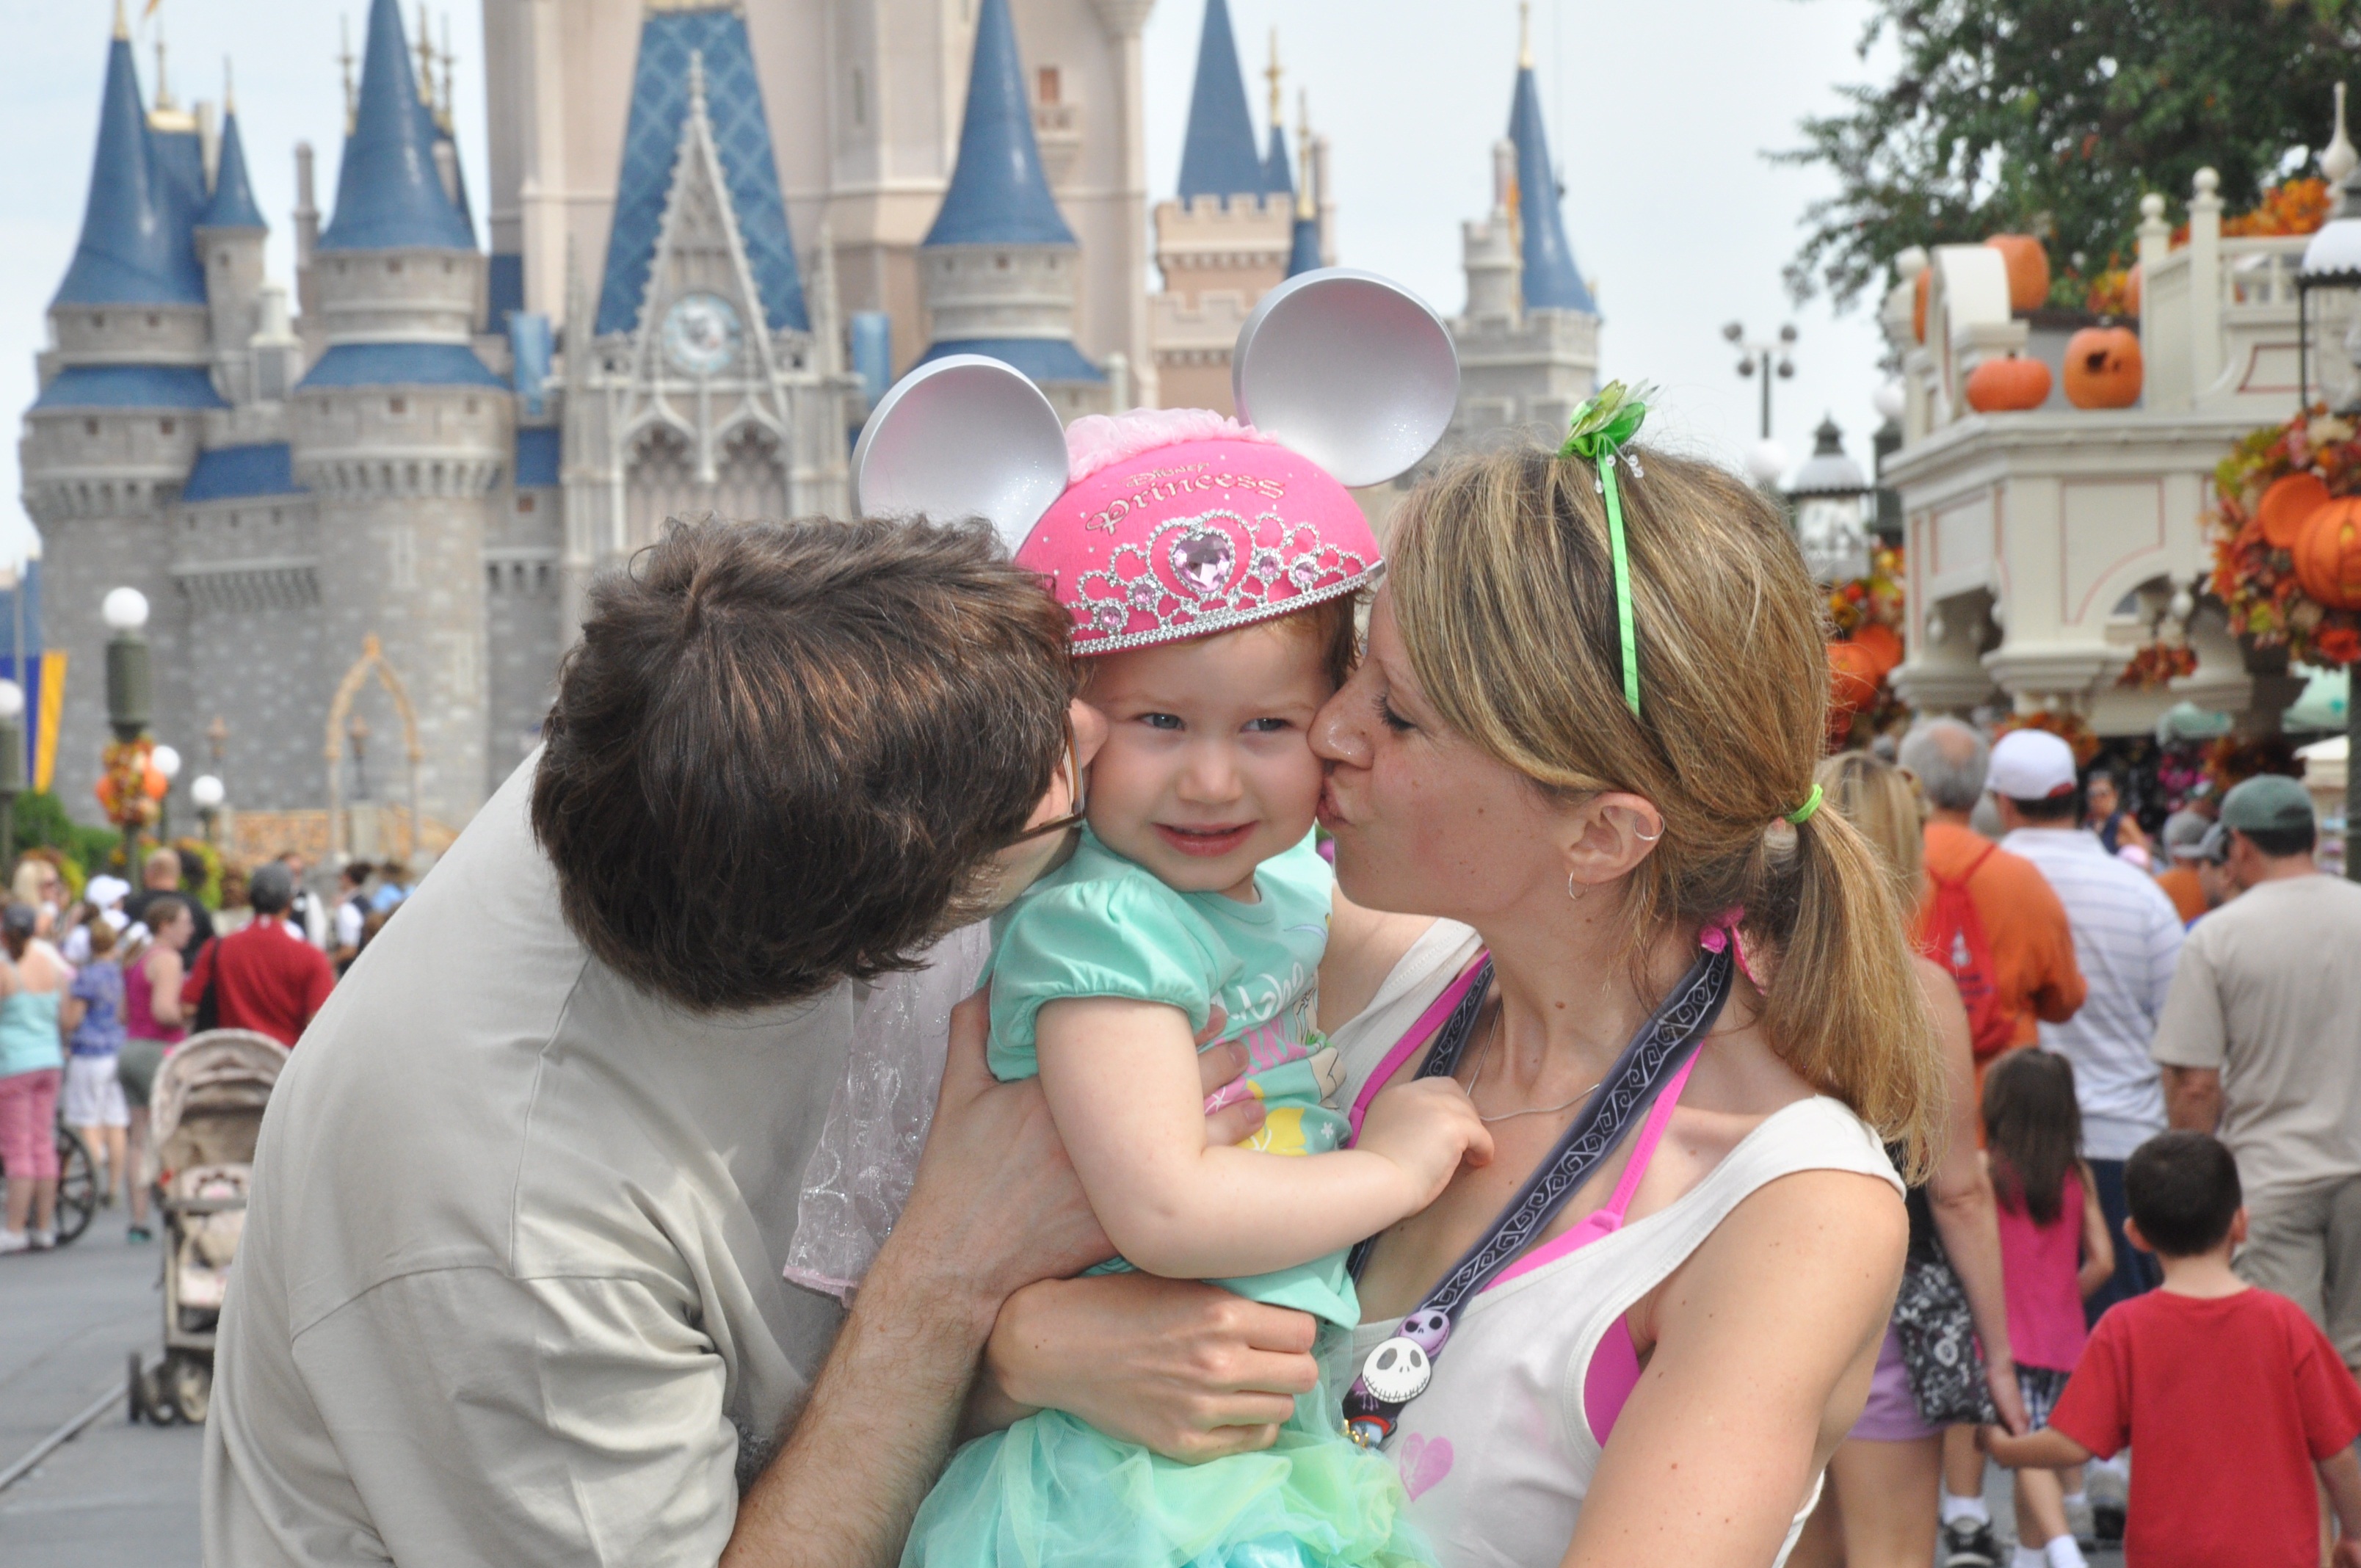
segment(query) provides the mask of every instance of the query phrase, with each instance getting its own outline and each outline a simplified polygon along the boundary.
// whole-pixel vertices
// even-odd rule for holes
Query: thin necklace
[[[1578,1104],[1600,1085],[1595,1082],[1570,1099],[1556,1105],[1532,1107],[1488,1116],[1478,1111],[1479,1121],[1488,1125],[1524,1116],[1558,1113]],[[1466,1090],[1472,1105],[1475,1089],[1480,1081],[1483,1063],[1479,1056]],[[1490,1033],[1492,1039],[1499,1039],[1502,1032],[1501,1013],[1497,1010]]]

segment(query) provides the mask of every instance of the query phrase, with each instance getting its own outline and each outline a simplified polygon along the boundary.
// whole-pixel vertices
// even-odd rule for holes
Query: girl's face
[[[1087,818],[1100,839],[1177,890],[1250,897],[1254,868],[1301,841],[1312,824],[1322,785],[1322,766],[1308,743],[1312,720],[1332,691],[1318,641],[1300,627],[1267,623],[1188,641],[1123,652],[1093,658],[1087,699],[1107,720],[1107,738],[1092,770]]]
[[[1385,590],[1379,592],[1371,616],[1367,656],[1352,677],[1323,708],[1312,729],[1313,749],[1332,765],[1319,819],[1334,837],[1339,889],[1357,905],[1387,912],[1439,915],[1476,923],[1516,905],[1540,887],[1562,887],[1567,872],[1556,847],[1564,834],[1558,812],[1531,783],[1449,729],[1430,707],[1414,680]]]

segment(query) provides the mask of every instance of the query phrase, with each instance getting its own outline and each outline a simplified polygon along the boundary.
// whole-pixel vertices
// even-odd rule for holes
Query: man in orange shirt
[[[2009,1040],[1995,1049],[1979,1044],[1978,1081],[1986,1062],[2003,1051],[2037,1043],[2037,1022],[2062,1023],[2071,1018],[2085,999],[2086,986],[2078,968],[2067,913],[2039,870],[2027,860],[1995,846],[1969,827],[1969,816],[1984,789],[1991,749],[1974,729],[1955,719],[1937,718],[1916,725],[1900,746],[1899,762],[1919,779],[1930,808],[1925,833],[1926,869],[1930,878],[1963,879],[1992,950],[1993,973],[1989,977],[2004,1010],[2016,1020]],[[1922,939],[1932,897],[1919,911]]]

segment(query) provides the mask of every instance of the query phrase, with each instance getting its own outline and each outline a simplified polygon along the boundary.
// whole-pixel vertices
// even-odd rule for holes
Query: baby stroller
[[[167,1242],[163,1251],[163,1360],[150,1368],[136,1350],[131,1355],[128,1394],[131,1419],[202,1423],[206,1414],[212,1379],[214,1333],[247,1209],[256,1143],[264,1108],[290,1052],[273,1038],[247,1030],[216,1029],[193,1036],[175,1048],[158,1072],[151,1096],[150,1177],[159,1190]]]

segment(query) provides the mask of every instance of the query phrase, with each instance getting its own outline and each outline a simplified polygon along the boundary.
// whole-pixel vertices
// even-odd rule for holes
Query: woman
[[[1829,1464],[1828,1490],[1791,1563],[1848,1568],[1924,1568],[1935,1556],[1943,1428],[1923,1419],[1918,1385],[1942,1372],[1932,1341],[1913,1359],[1893,1327],[1886,1329],[1864,1413]],[[1968,1015],[1948,971],[1922,956],[1913,960],[1940,1040],[1949,1089],[1941,1156],[1928,1180],[1909,1194],[1910,1270],[1954,1273],[1983,1353],[1983,1384],[2009,1430],[2024,1431],[2024,1415],[2010,1352],[1993,1191],[1977,1152],[1974,1073]],[[1915,910],[1922,892],[1924,813],[1914,780],[1904,770],[1855,751],[1826,760],[1817,772],[1828,805],[1849,819],[1880,854],[1899,907]]]
[[[63,1062],[58,1009],[67,973],[60,962],[33,946],[39,913],[30,905],[11,901],[0,914],[0,942],[5,942],[7,962],[0,967],[0,1160],[7,1173],[5,1228],[0,1228],[0,1253],[47,1249],[54,1245],[54,1213],[60,1172],[53,1125]]]
[[[134,953],[124,968],[126,1040],[118,1058],[118,1074],[129,1109],[130,1126],[126,1159],[131,1189],[128,1240],[138,1244],[153,1238],[148,1223],[149,1197],[144,1176],[149,1122],[149,1095],[157,1071],[171,1048],[186,1036],[186,1016],[181,995],[184,970],[181,950],[194,934],[193,916],[188,903],[176,894],[159,894],[149,901],[143,914],[152,934],[144,948]]]
[[[1391,1446],[1444,1563],[1760,1564],[1782,1557],[1812,1503],[1822,1467],[1861,1409],[1905,1255],[1908,1223],[1883,1136],[1924,1168],[1941,1073],[1894,896],[1862,839],[1813,794],[1828,683],[1817,595],[1780,518],[1754,491],[1712,467],[1653,453],[1618,492],[1611,447],[1590,442],[1608,463],[1521,449],[1461,460],[1412,492],[1395,520],[1389,585],[1374,607],[1367,662],[1316,720],[1314,746],[1334,766],[1322,816],[1335,836],[1341,891],[1363,907],[1456,920],[1477,932],[1490,959],[1466,976],[1447,924],[1419,937],[1358,1021],[1336,1033],[1356,1103],[1444,1050],[1499,1140],[1491,1166],[1462,1170],[1436,1204],[1377,1238],[1361,1272],[1363,1380],[1346,1407]],[[1433,1355],[1431,1387],[1393,1407],[1378,1364],[1396,1321]],[[1520,1241],[1503,1215],[1547,1160],[1540,1188],[1572,1199]],[[1487,1238],[1487,1257],[1518,1262],[1446,1313],[1433,1304]],[[1588,1168],[1558,1158],[1567,1128],[1605,1119],[1617,1135]]]

